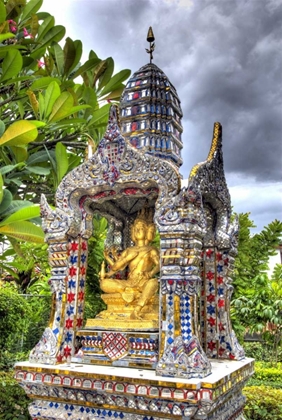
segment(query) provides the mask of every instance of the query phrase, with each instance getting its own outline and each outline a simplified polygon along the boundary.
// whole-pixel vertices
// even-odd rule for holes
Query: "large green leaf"
[[[90,50],[89,55],[89,59],[98,59],[98,57],[96,53],[92,50]]]
[[[2,82],[15,76],[19,73],[22,67],[23,61],[22,57],[19,51],[17,50],[9,50],[4,59],[2,65],[2,73],[0,81]]]
[[[5,6],[3,2],[0,2],[0,23],[5,22],[6,18],[6,10]]]
[[[20,222],[16,222],[0,227],[0,234],[20,240],[31,242],[40,243],[44,243],[44,235],[43,231],[41,227],[36,226],[30,222],[26,221],[22,221]]]
[[[46,90],[45,95],[45,110],[44,114],[45,118],[49,117],[49,116],[51,113],[54,105],[60,94],[61,93],[60,88],[57,82],[54,81],[50,83],[50,84]]]
[[[39,166],[27,166],[26,169],[28,171],[35,174],[40,175],[48,175],[50,172],[50,168],[46,168]]]
[[[88,105],[78,105],[73,107],[67,112],[63,115],[56,119],[56,121],[60,121],[60,120],[65,118],[71,115],[76,113],[81,110],[87,109],[88,108],[92,108]],[[72,118],[70,121],[69,119],[69,125],[74,123]],[[83,122],[82,120],[81,122]]]
[[[53,156],[54,156],[54,151],[52,150],[49,151],[49,154],[45,151],[47,150],[43,150],[31,154],[27,160],[26,163],[28,166],[33,165],[37,164],[35,163],[47,162],[49,159],[49,155]]]
[[[39,205],[34,205],[32,206],[26,207],[18,210],[14,213],[9,216],[5,219],[0,222],[0,227],[14,222],[18,222],[26,220],[29,220],[40,216],[40,209]]]
[[[27,18],[32,16],[34,14],[41,8],[43,1],[44,0],[30,0],[24,8],[22,12],[21,19],[21,21],[23,21]]]
[[[33,82],[29,89],[33,91],[45,89],[53,82],[56,82],[59,86],[61,82],[59,78],[56,78],[49,76],[46,77],[43,77],[39,78]]]
[[[63,51],[64,53],[64,69],[63,71],[64,75],[68,75],[71,68],[75,60],[76,53],[76,49],[73,41],[71,38],[67,37],[65,43]]]
[[[0,172],[0,205],[3,199],[4,193],[4,184],[2,175]]]
[[[105,71],[101,75],[99,79],[98,90],[98,91],[102,89],[110,80],[112,76],[114,69],[114,62],[112,58],[113,57],[108,57],[106,60],[107,65]]]
[[[103,97],[103,100],[114,100],[119,101],[122,93],[123,93],[125,87],[122,83],[121,86],[117,89],[111,92],[105,97]]]
[[[1,119],[0,121],[0,136],[2,136],[5,131],[5,124]]]
[[[60,182],[66,173],[68,169],[69,164],[68,159],[68,155],[66,149],[66,147],[60,142],[56,144],[55,152],[56,160],[56,172],[58,183]]]
[[[51,132],[56,131],[59,129],[63,129],[73,127],[78,124],[81,125],[86,124],[87,122],[87,120],[83,118],[73,118],[69,119],[67,116],[66,118],[59,121],[49,126],[50,133]],[[75,107],[71,109],[70,116],[73,112],[74,111]]]
[[[35,205],[31,202],[26,200],[11,200],[10,205],[4,210],[6,211],[1,212],[1,217],[6,217],[12,214],[16,211],[22,208],[23,208]]]
[[[81,163],[82,159],[80,156],[75,155],[71,153],[71,154],[68,155],[68,163],[69,161],[68,171],[70,171],[75,168]]]
[[[91,88],[86,86],[83,92],[83,96],[82,97],[86,104],[90,105],[93,109],[93,110],[98,107],[97,97],[95,91]]]
[[[37,129],[34,124],[26,120],[21,121],[17,121],[10,125],[3,135],[0,139],[0,145],[16,146],[23,145],[29,143],[33,141],[37,138],[38,133]]]
[[[92,86],[94,89],[97,81],[104,72],[105,74],[106,68],[107,70],[107,65],[108,65],[106,60],[101,60],[97,66],[93,69],[92,74],[93,79],[92,82]]]
[[[101,96],[105,96],[104,95],[109,93],[112,91],[117,89],[123,81],[124,81],[130,76],[131,72],[130,70],[126,69],[121,71],[112,77],[111,79],[103,89],[101,92]]]
[[[0,57],[4,57],[7,52],[14,49],[17,50],[26,50],[26,46],[25,46],[18,44],[12,44],[14,45],[2,46],[0,48]]]
[[[10,172],[19,166],[18,164],[14,165],[6,165],[0,168],[0,172],[2,175],[6,175],[5,174]]]
[[[60,45],[56,43],[57,44],[54,44],[52,48],[53,48],[55,59],[56,64],[59,75],[61,75],[63,74],[64,64],[64,52]]]
[[[38,32],[37,41],[41,43],[42,40],[45,35],[46,34],[53,28],[55,24],[55,20],[53,16],[50,15],[46,17],[43,22],[40,26],[38,30]],[[42,46],[43,45],[39,46],[42,47]]]
[[[7,19],[16,19],[20,14],[26,3],[26,0],[9,0],[6,2]]]
[[[7,210],[11,203],[13,198],[11,193],[8,189],[4,189],[4,191],[2,199],[0,206],[0,214],[2,214]]]
[[[83,49],[82,42],[79,40],[75,40],[74,43],[75,48],[76,52],[75,59],[70,69],[69,68],[69,73],[70,73],[75,70],[79,63],[81,58]]]
[[[96,66],[101,60],[97,58],[92,58],[94,59],[90,59],[83,64],[75,73],[72,78],[74,79],[79,76],[83,73],[89,70],[90,70]]]
[[[44,97],[40,91],[38,97],[39,106],[39,110],[40,118],[43,119],[44,115],[45,105],[45,101]]]
[[[58,42],[64,37],[65,33],[65,27],[61,25],[57,25],[57,26],[52,27],[46,34],[41,41],[41,47],[45,47],[50,45],[53,42]]]
[[[46,124],[45,122],[36,120],[29,120],[29,122],[33,124],[36,128],[44,127]]]
[[[11,148],[15,156],[16,160],[18,163],[26,161],[26,160],[28,156],[27,148],[24,146],[11,146]]]
[[[96,123],[100,120],[104,118],[109,115],[110,106],[112,106],[109,104],[105,104],[104,106],[93,112],[92,117],[88,125],[89,127]]]
[[[66,117],[67,115],[71,110],[73,106],[73,101],[74,103],[73,96],[68,92],[63,92],[57,99],[54,104],[52,111],[52,112],[49,118],[49,122],[53,122],[57,121]]]
[[[10,32],[6,32],[8,33],[0,34],[0,43],[1,43],[6,40],[12,38],[16,37],[14,36],[16,35]]]

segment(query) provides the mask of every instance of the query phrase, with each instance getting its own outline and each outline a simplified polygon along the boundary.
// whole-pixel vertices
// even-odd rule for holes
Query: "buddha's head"
[[[145,240],[147,244],[148,243],[150,242],[154,239],[155,233],[155,227],[152,221],[152,212],[148,209],[143,208],[138,214],[132,225],[131,230],[131,237],[134,242],[138,240]]]
[[[147,230],[148,228],[146,222],[142,220],[138,219],[136,219],[133,224],[131,234],[132,239],[134,242],[138,240],[145,240],[147,235]]]

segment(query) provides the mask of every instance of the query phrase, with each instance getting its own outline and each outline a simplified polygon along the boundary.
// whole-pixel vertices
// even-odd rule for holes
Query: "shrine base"
[[[241,419],[245,400],[242,394],[242,389],[253,371],[254,365],[253,359],[245,359],[241,361],[212,361],[212,374],[203,379],[182,379],[156,376],[155,371],[141,369],[120,367],[91,365],[72,363],[68,366],[64,364],[53,366],[23,362],[16,364],[16,379],[32,400],[29,409],[30,414],[33,419],[64,419],[69,418],[73,420],[112,419],[153,420],[184,419],[232,420]]]

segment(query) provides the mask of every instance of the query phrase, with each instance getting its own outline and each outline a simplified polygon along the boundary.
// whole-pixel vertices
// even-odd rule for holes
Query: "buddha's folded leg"
[[[141,293],[141,295],[137,302],[137,306],[141,307],[141,308],[145,306],[148,302],[156,293],[158,289],[158,279],[154,278],[153,279],[149,279],[143,286]]]
[[[125,289],[127,287],[127,283],[125,280],[121,280],[109,279],[105,278],[100,280],[100,286],[103,292],[108,293],[122,293]]]

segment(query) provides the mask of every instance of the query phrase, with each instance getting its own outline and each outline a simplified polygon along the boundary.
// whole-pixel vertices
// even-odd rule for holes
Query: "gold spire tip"
[[[156,40],[155,39],[153,31],[151,26],[150,25],[147,36],[147,40],[148,42],[152,42]]]
[[[153,52],[155,48],[155,42],[154,44],[155,39],[153,31],[151,26],[150,25],[147,36],[147,40],[150,44],[150,48],[148,50],[146,47],[146,51],[149,55],[150,53],[150,63],[152,62],[153,56]]]

